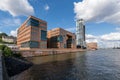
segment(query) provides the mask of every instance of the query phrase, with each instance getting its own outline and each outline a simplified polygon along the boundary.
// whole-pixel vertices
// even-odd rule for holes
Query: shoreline
[[[21,50],[19,51],[23,57],[29,57],[42,56],[52,55],[65,54],[74,52],[78,52],[87,51],[87,49],[33,49],[29,50]]]

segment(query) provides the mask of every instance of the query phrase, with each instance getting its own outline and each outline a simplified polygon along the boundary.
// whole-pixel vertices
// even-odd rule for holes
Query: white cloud
[[[44,9],[47,11],[50,9],[49,5],[47,5],[49,4],[45,5]]]
[[[17,33],[18,27],[16,30],[12,30],[10,33],[10,35],[17,37]]]
[[[117,27],[116,30],[120,32],[120,27]]]
[[[90,34],[86,34],[86,38],[89,39],[94,39],[98,37],[95,36]]]
[[[13,16],[25,15],[29,15],[34,14],[34,9],[30,4],[28,1],[29,0],[11,0],[13,1],[9,0],[0,0],[0,10],[5,11],[7,11]]]
[[[90,34],[86,34],[86,41],[87,43],[94,42],[98,42],[98,37]]]
[[[95,36],[90,34],[86,34],[86,42],[88,43],[93,42],[97,42],[98,43],[98,47],[101,48],[110,48],[116,46],[120,46],[120,32],[113,32],[111,33],[98,36]]]
[[[6,18],[2,20],[1,21],[0,23],[1,27],[8,27],[17,26],[17,27],[21,24],[21,20],[17,18]]]
[[[76,31],[76,27],[71,27],[66,29],[64,29],[71,32],[75,32]]]
[[[87,43],[96,42],[98,43],[98,39],[87,39],[86,41]]]
[[[116,40],[120,40],[120,32],[113,32],[115,33],[106,34],[101,36],[101,39],[104,40],[113,40],[111,41]]]
[[[76,14],[76,19],[78,19],[82,18],[86,21],[97,22],[105,22],[116,23],[120,23],[120,7],[119,9],[120,5],[120,0],[84,0],[81,2],[74,2],[74,11]]]

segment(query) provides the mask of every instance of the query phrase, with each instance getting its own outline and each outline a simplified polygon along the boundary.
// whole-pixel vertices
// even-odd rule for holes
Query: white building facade
[[[16,39],[13,37],[6,36],[2,36],[2,41],[12,43],[16,42]]]

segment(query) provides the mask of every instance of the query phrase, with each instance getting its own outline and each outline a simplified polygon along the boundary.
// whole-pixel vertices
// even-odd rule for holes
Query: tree
[[[3,55],[6,56],[12,56],[12,51],[9,47],[5,47],[5,49],[3,51]]]
[[[3,55],[6,56],[12,56],[13,54],[12,50],[8,47],[5,45],[0,45],[0,50],[2,50]]]
[[[0,50],[4,51],[3,50],[5,49],[6,45],[0,45]]]
[[[2,36],[9,36],[5,33],[0,33],[0,38],[2,38]]]
[[[3,38],[0,38],[0,42],[3,42],[2,39]]]

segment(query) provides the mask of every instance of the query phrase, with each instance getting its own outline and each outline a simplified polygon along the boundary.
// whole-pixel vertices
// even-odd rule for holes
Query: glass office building
[[[77,48],[86,48],[85,35],[85,29],[84,20],[82,19],[80,19],[76,21],[76,42]]]

